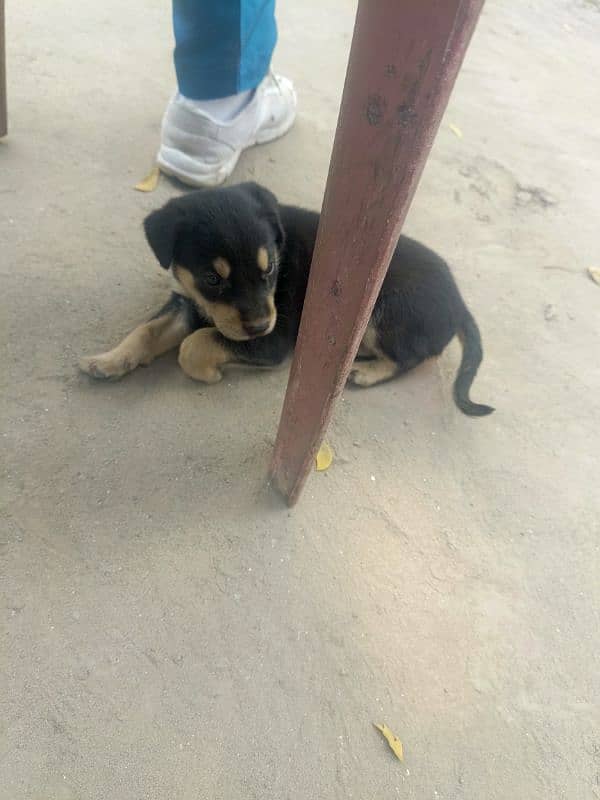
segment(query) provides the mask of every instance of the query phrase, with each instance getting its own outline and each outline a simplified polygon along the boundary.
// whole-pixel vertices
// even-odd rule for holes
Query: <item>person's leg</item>
[[[269,73],[270,61],[277,37],[273,0],[173,0],[173,19],[176,44],[174,58],[179,91],[172,99],[164,116],[158,163],[162,170],[194,186],[218,185],[231,173],[243,149],[257,143],[268,141],[282,135],[291,127],[295,116],[296,98],[292,83]]]
[[[176,44],[174,54],[175,67],[179,91],[185,98],[196,100],[213,100],[256,88],[268,72],[277,37],[274,0],[173,0],[173,25]]]

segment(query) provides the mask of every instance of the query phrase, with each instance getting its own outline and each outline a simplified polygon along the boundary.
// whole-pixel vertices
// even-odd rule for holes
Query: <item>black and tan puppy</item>
[[[118,378],[179,345],[179,364],[190,377],[213,384],[222,378],[222,367],[230,362],[275,367],[294,349],[319,219],[318,213],[279,204],[269,191],[251,182],[228,188],[193,192],[169,201],[164,207],[150,214],[144,222],[147,239],[161,266],[171,271],[175,286],[169,301],[152,319],[136,328],[112,351],[80,360],[81,370],[96,378]],[[431,356],[438,356],[456,334],[462,342],[463,356],[454,387],[455,404],[467,415],[480,416],[493,412],[491,407],[470,402],[469,390],[482,358],[480,335],[445,262],[426,247],[406,237],[400,238],[349,379],[355,386],[371,386],[405,372]]]

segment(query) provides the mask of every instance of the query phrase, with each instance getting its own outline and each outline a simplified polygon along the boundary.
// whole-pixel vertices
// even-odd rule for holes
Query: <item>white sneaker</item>
[[[293,124],[296,114],[297,99],[293,84],[287,79],[270,72],[256,89],[252,98],[230,122],[219,122],[199,108],[200,103],[186,98],[177,92],[172,98],[163,117],[160,149],[156,158],[161,171],[176,178],[189,185],[198,187],[219,185],[231,174],[243,150],[256,144],[268,142],[285,134]]]

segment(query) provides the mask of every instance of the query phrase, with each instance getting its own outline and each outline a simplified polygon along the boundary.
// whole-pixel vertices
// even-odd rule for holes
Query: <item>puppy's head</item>
[[[170,201],[162,208],[151,213],[144,221],[146,237],[161,266],[172,271],[180,292],[195,302],[204,315],[229,339],[244,340],[266,335],[274,329],[277,316],[274,300],[280,256],[284,238],[276,198],[267,190],[252,182],[232,187],[191,193]]]

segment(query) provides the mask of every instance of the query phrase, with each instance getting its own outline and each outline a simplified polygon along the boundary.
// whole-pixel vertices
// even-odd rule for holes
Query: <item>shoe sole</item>
[[[161,145],[157,157],[157,162],[160,169],[164,174],[176,178],[185,184],[197,188],[218,186],[224,182],[232,173],[243,151],[251,147],[269,142],[281,137],[287,133],[294,123],[296,116],[296,107],[290,117],[283,120],[277,128],[264,128],[258,130],[253,140],[244,147],[234,152],[230,158],[216,167],[208,168],[204,171],[200,169],[198,161],[192,159],[177,149]]]

